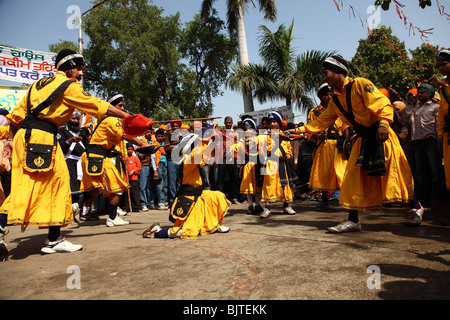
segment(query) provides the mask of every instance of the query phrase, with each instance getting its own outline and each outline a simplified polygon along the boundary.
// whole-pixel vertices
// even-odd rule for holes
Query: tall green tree
[[[198,15],[195,16],[193,21],[187,23],[183,33],[180,47],[180,51],[183,58],[187,60],[189,67],[193,70],[195,77],[195,85],[197,89],[198,102],[192,110],[182,110],[194,117],[199,117],[204,114],[211,114],[213,107],[212,98],[216,97],[222,94],[221,87],[225,82],[229,73],[231,63],[235,60],[237,53],[237,44],[235,40],[231,39],[224,33],[225,23],[217,17],[217,12],[214,10],[213,14],[203,19]]]
[[[413,50],[409,50],[412,57],[411,60],[411,72],[416,82],[422,82],[429,79],[434,75],[440,75],[439,71],[436,67],[436,54],[441,50],[439,46],[431,47],[426,44],[422,44],[421,46]]]
[[[84,54],[89,62],[86,69],[85,84],[87,88],[98,92],[105,96],[112,92],[121,92],[126,98],[128,107],[131,111],[142,113],[149,116],[160,117],[167,116],[167,110],[174,112],[177,108],[172,102],[184,94],[180,89],[183,85],[182,81],[189,78],[185,76],[186,70],[179,62],[181,57],[176,45],[180,44],[181,27],[178,15],[163,17],[161,9],[148,4],[146,0],[110,0],[100,7],[93,10],[84,19],[84,29],[90,40]],[[190,99],[189,103],[196,99]]]
[[[240,64],[245,65],[249,64],[246,35],[245,31],[244,16],[243,12],[247,10],[249,6],[256,6],[253,0],[227,0],[227,22],[230,35],[235,36],[237,32],[239,50]],[[276,21],[277,15],[277,10],[275,0],[258,0],[259,8],[261,12],[263,12],[265,19],[273,22]],[[201,16],[205,18],[212,14],[213,4],[218,0],[203,0],[201,7]],[[243,95],[244,105],[244,112],[249,112],[254,111],[253,101],[250,92]]]
[[[70,49],[76,51],[78,51],[78,47],[74,42],[66,40],[60,40],[60,41],[54,44],[50,44],[49,47],[49,51],[54,53],[58,53],[63,49]]]
[[[260,34],[258,37],[259,51],[263,64],[236,65],[233,69],[233,72],[228,81],[228,85],[234,90],[240,91],[244,93],[253,93],[260,103],[264,103],[270,101],[284,100],[286,105],[291,105],[295,104],[300,110],[307,111],[316,106],[310,96],[322,83],[321,66],[324,60],[335,52],[324,52],[312,50],[297,56],[296,55],[292,46],[294,22],[287,28],[281,24],[276,32],[272,32],[265,26],[260,26]]]
[[[207,117],[213,112],[212,98],[221,94],[220,87],[226,81],[229,71],[229,67],[236,55],[236,43],[226,35],[224,23],[214,14],[206,19],[201,19],[197,16],[183,28],[179,20],[179,14],[162,17],[162,9],[152,5],[146,0],[110,0],[89,13],[83,20],[85,33],[89,36],[89,41],[83,53],[87,62],[84,74],[84,86],[89,90],[104,98],[112,92],[120,92],[126,97],[126,108],[130,111],[143,114],[160,120],[175,117]],[[56,52],[64,48],[78,49],[75,43],[63,40],[50,46],[51,51]]]
[[[400,41],[398,37],[394,36],[390,27],[381,26],[380,28],[374,30],[367,38],[359,40],[359,44],[355,55],[351,61],[352,75],[368,78],[379,88],[392,88],[401,95],[405,95],[408,89],[415,86],[414,78],[412,74],[408,57],[404,42]]]

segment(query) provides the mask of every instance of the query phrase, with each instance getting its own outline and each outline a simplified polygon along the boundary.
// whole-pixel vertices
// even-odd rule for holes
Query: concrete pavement
[[[297,214],[293,216],[282,214],[281,204],[273,204],[272,215],[266,220],[245,213],[247,204],[232,205],[223,223],[231,228],[230,233],[206,235],[196,240],[164,239],[144,239],[140,234],[153,223],[160,222],[163,227],[169,227],[168,211],[152,211],[128,214],[131,225],[111,228],[105,226],[106,216],[101,216],[99,221],[75,224],[61,231],[68,241],[85,246],[82,251],[69,254],[40,255],[40,249],[48,231],[30,227],[22,234],[19,226],[9,226],[10,233],[5,237],[11,254],[9,260],[0,264],[0,299],[117,300],[218,300],[222,301],[307,300],[335,300],[450,299],[450,204],[439,204],[426,210],[423,224],[418,227],[405,227],[407,207],[395,206],[379,211],[361,213],[362,232],[335,235],[327,232],[327,227],[335,225],[348,215],[333,202],[328,213],[313,210],[318,202],[311,200],[293,202]]]

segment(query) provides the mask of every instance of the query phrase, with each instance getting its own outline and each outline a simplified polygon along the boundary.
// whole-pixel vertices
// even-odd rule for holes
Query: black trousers
[[[445,175],[442,163],[442,157],[439,152],[436,139],[432,138],[420,140],[415,140],[415,156],[416,168],[414,176],[415,178],[415,193],[418,201],[441,200],[445,193],[445,181],[444,179]]]
[[[227,195],[228,199],[233,201],[238,200],[240,188],[238,167],[234,164],[220,164],[215,168],[216,172],[215,176],[216,184],[215,188],[220,191]]]

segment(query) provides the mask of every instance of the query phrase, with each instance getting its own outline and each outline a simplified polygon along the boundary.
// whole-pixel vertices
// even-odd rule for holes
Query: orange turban
[[[125,134],[126,135],[130,137],[135,137],[144,135],[149,128],[154,124],[154,121],[140,114],[136,114],[138,115],[132,115],[128,116],[123,119],[122,127]]]
[[[399,112],[400,112],[404,109],[405,109],[406,106],[404,102],[400,101],[396,101],[393,103],[393,107]]]
[[[418,90],[415,88],[411,89],[406,93],[408,94],[412,94],[410,93],[417,95],[418,94]]]

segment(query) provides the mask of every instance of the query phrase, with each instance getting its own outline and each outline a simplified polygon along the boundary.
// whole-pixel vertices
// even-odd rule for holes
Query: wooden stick
[[[132,210],[131,195],[130,197],[131,191],[131,186],[129,178],[129,174],[128,169],[126,163],[125,166],[125,172],[128,184],[130,184],[130,188],[126,190],[128,196],[128,200],[129,208],[130,212],[134,211]],[[122,139],[121,144],[121,149],[124,154],[125,160],[129,159],[128,158],[126,146],[126,143],[124,139]],[[125,146],[125,150],[123,150],[124,148]]]
[[[193,121],[197,121],[210,120],[222,118],[223,117],[211,117],[209,118],[196,118],[186,119],[170,120],[154,121],[154,123],[167,123],[180,122]]]

